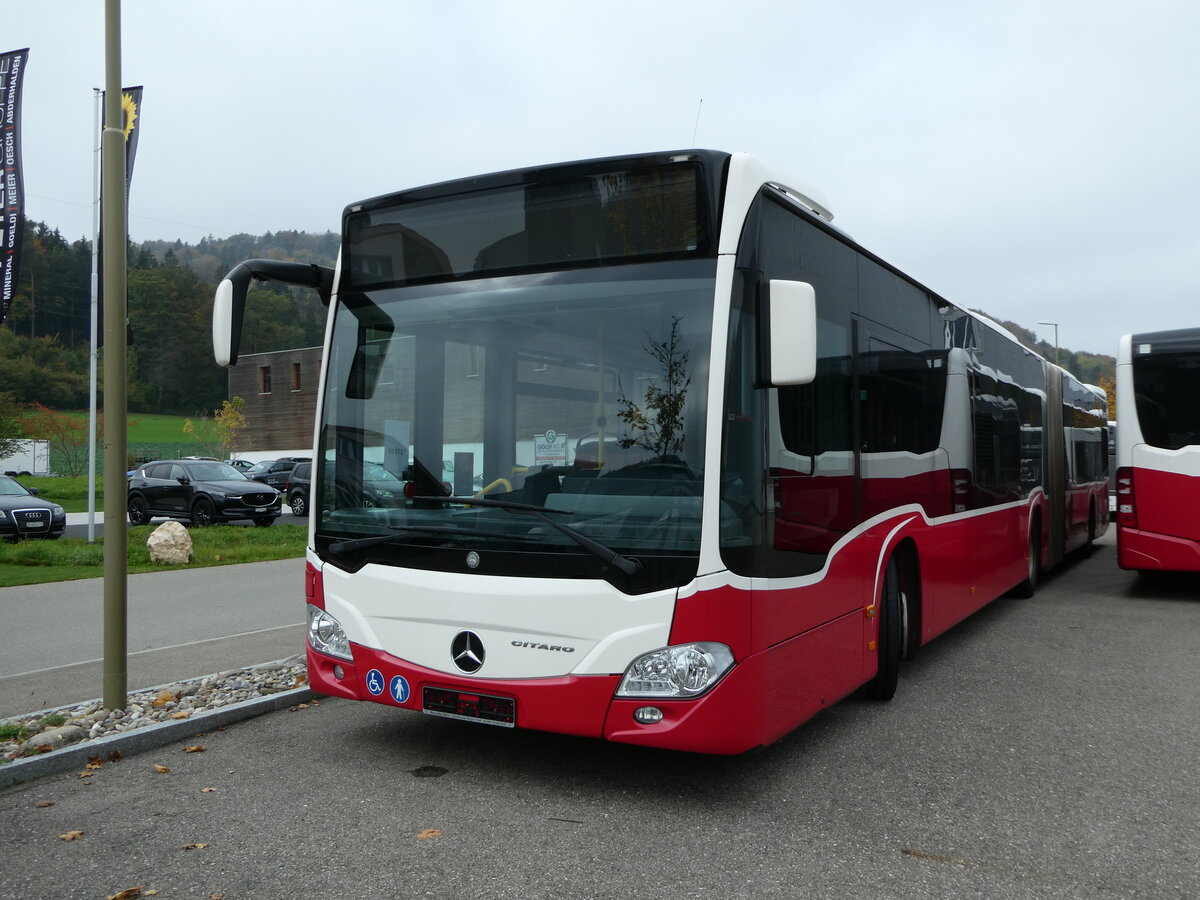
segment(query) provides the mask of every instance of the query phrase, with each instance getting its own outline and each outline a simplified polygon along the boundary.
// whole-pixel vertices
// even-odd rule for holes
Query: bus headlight
[[[308,608],[308,641],[315,650],[333,656],[352,661],[353,657],[350,649],[348,636],[340,623],[334,617],[324,610],[309,603]]]
[[[650,652],[638,658],[629,666],[616,692],[617,697],[695,697],[708,690],[732,667],[734,660],[730,648],[722,643],[702,642],[669,647]]]

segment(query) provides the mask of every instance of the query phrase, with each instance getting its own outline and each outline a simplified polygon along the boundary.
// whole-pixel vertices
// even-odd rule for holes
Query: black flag
[[[0,207],[3,211],[3,220],[0,226],[0,323],[7,317],[17,286],[18,266],[24,215],[24,196],[20,149],[21,87],[28,54],[28,48],[0,55],[0,100],[3,112],[2,128],[3,140],[3,178],[0,184]]]

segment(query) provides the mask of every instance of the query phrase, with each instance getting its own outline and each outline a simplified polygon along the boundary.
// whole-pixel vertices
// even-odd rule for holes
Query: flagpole
[[[94,88],[94,120],[93,133],[95,137],[93,164],[93,237],[91,259],[90,347],[89,360],[89,422],[88,445],[88,521],[87,542],[95,544],[97,413],[98,381],[98,298],[99,282],[98,263],[100,220],[100,191],[102,104],[103,91]]]

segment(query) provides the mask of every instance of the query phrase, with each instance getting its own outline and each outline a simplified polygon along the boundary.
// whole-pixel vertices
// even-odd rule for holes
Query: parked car
[[[270,526],[281,513],[281,494],[273,488],[252,480],[224,462],[176,459],[150,462],[140,467],[129,480],[127,508],[130,524],[135,525],[147,524],[154,516],[189,520],[193,526],[202,527],[224,521],[250,519],[258,526]]]
[[[309,501],[311,481],[312,462],[300,462],[295,465],[288,477],[285,485],[286,501],[295,516],[303,517],[309,515]]]
[[[363,467],[363,479],[357,505],[365,508],[402,506],[404,502],[404,482],[381,465],[368,462]],[[288,503],[294,515],[305,516],[310,514],[309,501],[311,486],[312,462],[302,462],[297,464],[288,478],[285,489]],[[349,504],[350,498],[339,492],[338,497]]]
[[[385,507],[402,506],[404,502],[404,482],[382,465],[368,462],[364,464],[362,507]]]
[[[19,538],[30,537],[58,539],[66,530],[66,513],[60,505],[38,498],[36,489],[27,489],[11,476],[0,476],[0,536],[9,541],[15,541]]]
[[[311,462],[311,457],[284,457],[276,460],[257,464],[245,472],[247,477],[265,484],[277,489],[284,489],[289,475],[298,462]]]
[[[231,458],[224,461],[225,462],[244,473],[248,470],[254,467],[255,463],[249,460],[238,458]]]

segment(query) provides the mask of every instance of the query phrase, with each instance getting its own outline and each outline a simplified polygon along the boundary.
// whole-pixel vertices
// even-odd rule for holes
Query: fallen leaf
[[[191,843],[182,845],[181,849],[185,850],[200,850],[204,849],[209,845],[206,843]]]
[[[130,900],[137,897],[142,896],[142,891],[141,886],[136,886],[121,891],[112,895],[107,895],[106,900]]]
[[[38,808],[46,808],[50,807],[54,805],[54,801],[39,801],[34,805]]]
[[[78,778],[85,779],[94,777],[95,771],[84,771],[78,773]]]
[[[154,707],[161,707],[174,700],[175,696],[172,691],[165,689],[157,694],[155,699],[150,703]]]
[[[88,760],[85,768],[91,770],[97,770],[103,767],[104,762],[100,756],[94,756]]]
[[[438,837],[444,835],[441,830],[433,828],[428,828],[420,832],[416,835],[417,839],[426,840],[434,837]]]
[[[144,891],[144,896],[153,896],[161,892],[157,889],[151,889]]]
[[[209,900],[225,900],[225,894],[221,892],[211,894]]]
[[[171,771],[169,767],[159,764],[155,763],[153,766],[154,771],[161,774],[165,774]]]
[[[174,720],[187,719],[192,715],[193,710],[187,709],[189,710],[180,710],[171,714],[170,718]]]
[[[205,752],[205,746],[201,745],[194,745],[192,746],[188,746],[183,748],[183,752],[187,753],[200,752]]]
[[[115,750],[108,755],[108,761],[113,762],[120,761],[123,757],[123,753],[119,750]]]
[[[201,792],[208,793],[217,792],[217,789],[214,787],[206,787],[201,789]]]
[[[80,830],[73,830],[59,836],[61,840],[68,841],[73,841],[81,838],[84,834],[84,832]]]

